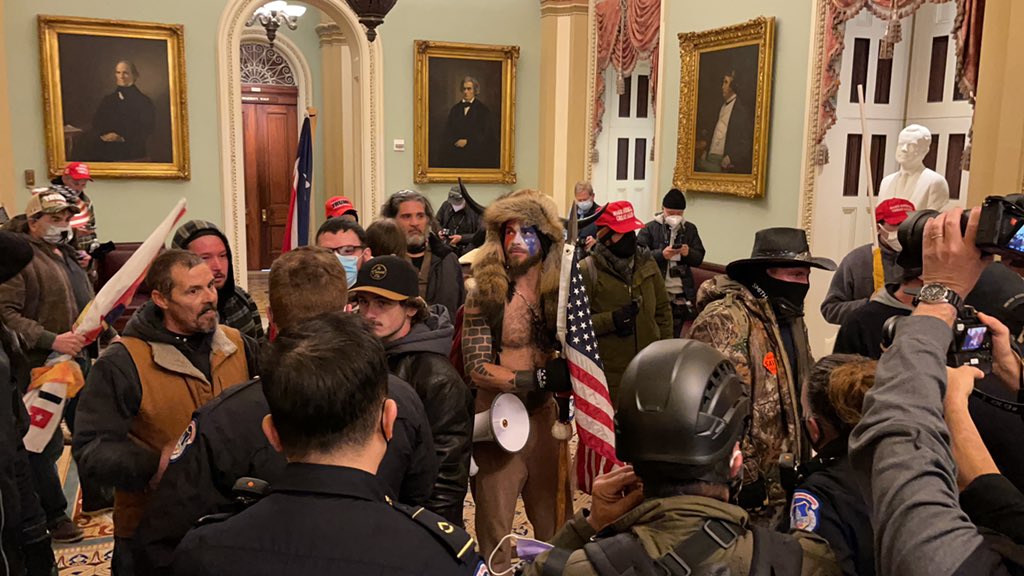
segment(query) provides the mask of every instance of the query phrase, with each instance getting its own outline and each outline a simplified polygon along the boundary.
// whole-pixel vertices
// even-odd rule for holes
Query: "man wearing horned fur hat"
[[[512,393],[522,400],[529,414],[530,432],[525,446],[519,453],[509,454],[493,442],[479,442],[474,445],[474,458],[479,469],[472,486],[476,504],[476,527],[482,555],[487,559],[503,537],[511,531],[516,502],[521,490],[529,519],[539,540],[551,539],[557,529],[557,490],[565,491],[568,514],[571,503],[567,484],[558,486],[558,441],[551,434],[558,413],[551,392],[566,388],[569,379],[564,360],[552,359],[557,348],[555,334],[563,229],[556,206],[549,196],[535,190],[519,190],[499,198],[488,207],[484,215],[486,239],[472,272],[476,282],[466,301],[462,343],[466,371],[477,391],[476,412],[489,409],[497,393]],[[509,546],[504,544],[490,567],[499,571],[509,566]]]

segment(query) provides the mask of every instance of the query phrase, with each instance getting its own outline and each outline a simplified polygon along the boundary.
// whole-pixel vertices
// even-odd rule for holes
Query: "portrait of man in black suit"
[[[496,168],[500,165],[498,135],[491,109],[478,97],[480,93],[480,83],[472,76],[464,76],[460,83],[461,99],[452,106],[448,114],[441,143],[439,167],[468,168]]]
[[[756,92],[754,79],[757,72],[757,46],[746,46],[702,54],[701,63],[695,145],[694,170],[698,172],[748,174],[752,172],[753,153],[754,115]],[[753,54],[743,54],[749,51]]]

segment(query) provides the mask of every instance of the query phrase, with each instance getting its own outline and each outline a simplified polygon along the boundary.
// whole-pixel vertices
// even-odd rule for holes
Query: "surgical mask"
[[[585,200],[587,201],[577,202],[577,210],[581,213],[589,211],[593,207],[594,203],[592,200]]]
[[[66,243],[68,242],[71,235],[71,225],[61,227],[50,224],[43,236],[43,239],[49,243],[55,244]]]
[[[495,572],[492,567],[494,554],[500,549],[505,540],[512,538],[516,538],[516,555],[519,560],[527,562],[532,562],[541,554],[554,548],[554,546],[548,543],[512,534],[508,534],[501,539],[488,559],[487,568],[493,576],[501,576],[512,573],[515,569],[515,565],[502,572]]]
[[[356,282],[358,271],[358,264],[359,256],[353,255],[348,256],[336,254],[337,259],[341,264],[345,271],[347,285],[351,289]]]
[[[677,215],[673,215],[671,216],[667,216],[663,219],[667,225],[673,228],[680,226],[684,221],[683,216]]]
[[[466,204],[464,200],[460,201],[451,201],[450,199],[450,204],[453,210],[456,212],[463,210]]]
[[[898,238],[898,230],[890,231],[879,229],[879,239],[895,252],[901,252],[901,244]]]

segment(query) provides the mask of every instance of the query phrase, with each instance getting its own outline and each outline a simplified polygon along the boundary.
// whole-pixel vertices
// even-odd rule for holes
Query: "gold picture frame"
[[[415,183],[436,182],[455,182],[460,178],[466,183],[516,183],[515,150],[516,68],[520,50],[518,46],[472,44],[416,40],[414,48],[414,179]],[[465,104],[463,86],[474,86],[470,105]]]
[[[39,15],[38,20],[48,168],[51,177],[61,174],[67,161],[87,161],[92,177],[190,179],[189,142],[183,25]]]
[[[750,198],[762,198],[765,190],[773,63],[775,17],[759,17],[744,23],[706,31],[678,34],[681,62],[679,116],[676,164],[673,185],[683,190],[721,193]]]

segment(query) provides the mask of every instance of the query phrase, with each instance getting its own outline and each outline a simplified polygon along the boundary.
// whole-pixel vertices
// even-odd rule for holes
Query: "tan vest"
[[[246,381],[250,378],[242,336],[233,328],[220,325],[213,338],[211,357],[212,384],[173,344],[151,343],[132,337],[123,337],[121,342],[129,351],[138,373],[142,391],[142,399],[138,413],[133,420],[129,435],[133,441],[159,454],[165,446],[179,438],[188,425],[194,411],[217,396],[226,388]],[[131,492],[116,489],[114,512],[115,536],[130,538],[136,529],[149,496],[147,492]]]

